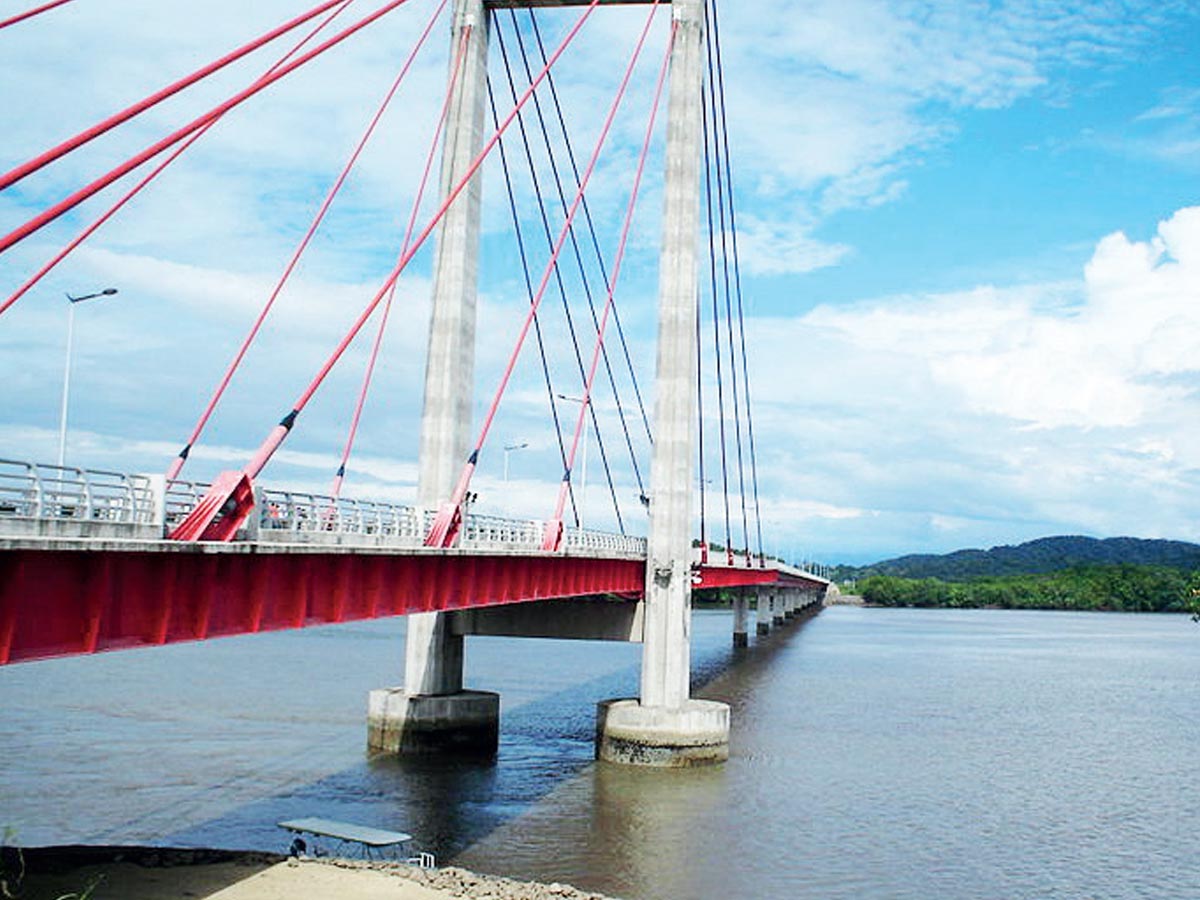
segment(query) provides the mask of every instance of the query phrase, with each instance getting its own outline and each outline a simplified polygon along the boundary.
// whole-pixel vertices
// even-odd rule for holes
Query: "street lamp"
[[[590,430],[585,417],[583,432],[581,474],[581,497],[579,505],[579,527],[582,531],[585,527],[586,509],[587,466],[588,452],[588,438]],[[583,405],[590,405],[590,398],[574,397],[559,393],[557,397],[563,400]]]
[[[523,442],[518,444],[506,445],[503,449],[504,453],[503,466],[503,481],[507,483],[509,476],[509,456],[511,452],[528,448],[528,442]]]
[[[57,464],[60,469],[65,465],[65,450],[69,394],[73,341],[73,328],[75,309],[75,304],[99,297],[115,295],[119,291],[115,288],[107,288],[100,291],[78,297],[66,294],[69,304],[64,372],[60,417],[58,456]]]

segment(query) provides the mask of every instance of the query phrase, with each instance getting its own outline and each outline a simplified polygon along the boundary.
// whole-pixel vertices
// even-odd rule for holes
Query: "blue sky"
[[[774,17],[726,0],[721,11],[746,290],[766,548],[836,562],[1013,542],[1059,533],[1200,539],[1200,442],[1194,413],[1200,366],[1200,16],[1191,2],[784,0]],[[54,459],[66,310],[62,294],[116,284],[119,298],[79,308],[69,458],[84,466],[156,471],[173,457],[211,386],[434,4],[418,0],[220,124],[175,170],[0,321],[0,375],[10,387],[0,418],[0,457]],[[187,472],[200,479],[245,461],[387,268],[425,154],[425,133],[436,114],[448,59],[441,27],[297,278]],[[81,1],[0,33],[0,163],[6,168],[297,12],[302,3],[211,0],[182,9],[145,0]],[[402,501],[412,496],[428,285],[428,250],[407,278],[346,491]],[[536,357],[527,352],[491,440],[531,445],[512,454],[507,486],[496,449],[477,478],[481,511],[544,518],[558,478]],[[104,167],[239,87],[272,61],[261,55],[0,196],[0,224],[7,230]],[[488,163],[477,408],[494,384],[524,301],[498,168]],[[585,156],[645,11],[605,9],[564,61],[560,79],[578,152]],[[328,488],[365,351],[359,342],[263,480],[318,491]],[[662,43],[661,22],[589,197],[610,245],[620,219]],[[653,167],[619,300],[645,390],[652,377],[658,191]],[[0,258],[0,289],[11,289],[86,219],[72,216]],[[590,525],[612,523],[591,446],[587,510]],[[565,393],[574,394],[561,326],[548,306],[545,320]],[[640,529],[629,464],[621,462],[609,439],[624,513]],[[596,404],[612,433],[616,401],[601,391]],[[573,13],[545,14],[547,32],[560,33]]]

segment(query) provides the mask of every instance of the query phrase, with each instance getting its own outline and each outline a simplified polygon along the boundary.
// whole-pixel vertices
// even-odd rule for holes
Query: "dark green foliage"
[[[1200,545],[1176,541],[1123,538],[1098,539],[1076,536],[1062,536],[1045,538],[1013,546],[1007,545],[984,550],[962,550],[944,555],[910,555],[861,567],[840,567],[834,571],[838,581],[875,575],[897,576],[912,579],[935,578],[950,582],[1015,575],[1049,573],[1072,567],[1093,565],[1108,566],[1128,564],[1138,566],[1165,567],[1192,572],[1200,569]]]
[[[871,575],[859,581],[856,589],[868,603],[883,606],[974,608],[1097,610],[1139,612],[1200,612],[1200,572],[1187,572],[1163,566],[1121,564],[1075,566],[1054,572],[978,579],[970,581],[946,581],[934,578],[912,579],[886,575]]]

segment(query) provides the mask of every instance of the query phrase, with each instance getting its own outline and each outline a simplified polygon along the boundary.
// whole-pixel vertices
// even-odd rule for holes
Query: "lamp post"
[[[528,448],[528,442],[523,442],[518,444],[506,445],[503,449],[504,453],[503,466],[503,481],[507,483],[509,476],[509,456],[511,452]]]
[[[65,449],[71,368],[72,358],[75,305],[84,301],[105,296],[110,296],[118,293],[117,288],[107,288],[100,291],[77,297],[66,294],[69,304],[63,385],[61,401],[58,455],[57,464],[60,469],[65,465]]]
[[[585,528],[586,512],[587,465],[588,455],[588,441],[590,429],[585,417],[583,431],[581,473],[581,496],[579,506],[579,527],[581,531]],[[592,400],[558,393],[558,398],[566,401],[589,406]]]

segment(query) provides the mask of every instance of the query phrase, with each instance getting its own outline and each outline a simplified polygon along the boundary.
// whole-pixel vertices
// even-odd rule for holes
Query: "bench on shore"
[[[299,855],[307,851],[307,845],[302,836],[306,835],[312,838],[331,838],[340,842],[338,848],[357,845],[363,858],[370,859],[385,857],[387,851],[403,848],[413,839],[410,834],[316,817],[307,817],[279,822],[278,826],[296,835],[291,847],[292,855]],[[421,852],[402,860],[407,863],[425,868],[435,868],[435,860],[433,854]]]

